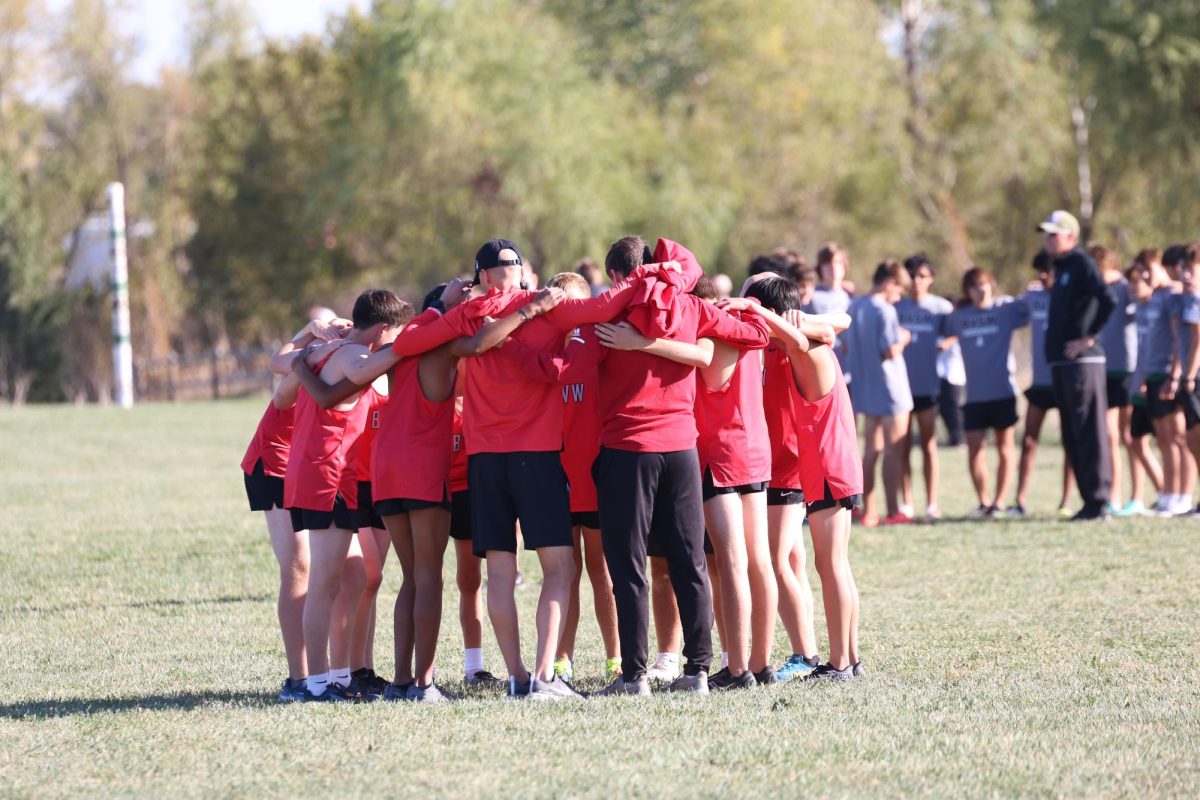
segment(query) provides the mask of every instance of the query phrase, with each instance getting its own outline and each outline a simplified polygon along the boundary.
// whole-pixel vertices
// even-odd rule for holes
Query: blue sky
[[[126,21],[140,43],[140,54],[134,69],[134,78],[153,83],[161,66],[167,64],[182,64],[182,28],[185,18],[186,0],[130,0],[133,11]],[[248,0],[263,34],[269,37],[289,37],[322,30],[329,14],[342,12],[352,5],[365,10],[369,4],[367,0]],[[57,11],[65,6],[69,0],[48,0],[49,8]]]

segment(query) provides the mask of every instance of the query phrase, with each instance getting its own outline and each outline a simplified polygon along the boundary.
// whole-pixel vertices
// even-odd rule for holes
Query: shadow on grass
[[[0,704],[0,719],[48,719],[142,710],[188,711],[211,705],[230,704],[242,706],[262,707],[280,704],[274,694],[258,692],[213,691],[203,692],[92,699],[88,698],[45,700]]]
[[[210,605],[265,602],[275,599],[273,594],[256,594],[252,595],[189,598],[177,599],[179,598],[134,601],[119,603],[98,604],[82,602],[48,606],[19,605],[10,610],[12,614],[50,614],[85,609],[139,609],[172,608]]]

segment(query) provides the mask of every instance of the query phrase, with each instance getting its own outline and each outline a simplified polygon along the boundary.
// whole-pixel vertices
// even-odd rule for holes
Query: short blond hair
[[[575,272],[562,272],[553,276],[546,282],[546,286],[560,289],[569,296],[584,299],[591,297],[591,286],[585,278]]]

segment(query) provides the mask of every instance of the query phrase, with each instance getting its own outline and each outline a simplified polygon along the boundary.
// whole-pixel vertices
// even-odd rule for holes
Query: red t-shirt
[[[764,354],[765,363],[763,392],[765,417],[771,448],[771,471],[770,488],[785,490],[801,489],[799,453],[799,424],[797,419],[795,402],[798,396],[792,371],[785,349],[773,340]]]
[[[837,380],[832,390],[818,401],[808,402],[795,389],[795,402],[798,426],[799,468],[803,491],[807,502],[823,499],[837,500],[863,493],[863,470],[852,406],[840,365],[835,362]],[[825,498],[824,483],[829,485],[833,498]]]
[[[405,358],[392,369],[389,401],[382,409],[380,432],[376,438],[372,482],[372,496],[377,500],[410,499],[440,502],[446,498],[451,455],[445,444],[451,437],[454,412],[454,398],[439,402],[429,401],[420,387],[418,375],[419,358]]]
[[[533,379],[516,371],[502,353],[495,348],[473,359],[464,381],[464,426],[469,454],[487,452],[560,451],[562,447],[562,407],[556,385]],[[455,338],[472,335],[483,325],[483,317],[501,318],[529,304],[536,293],[522,290],[494,290],[483,296],[462,303],[441,316],[431,310],[419,315],[393,343],[393,350],[401,356],[421,354]],[[640,280],[640,275],[595,298],[563,301],[549,312],[519,326],[510,338],[539,351],[559,351],[565,333],[585,323],[607,321],[624,309]]]
[[[453,417],[453,421],[451,437],[451,455],[449,479],[449,487],[452,494],[468,490],[468,459],[465,447],[465,437],[463,433],[463,424],[461,415],[455,410]]]
[[[761,359],[756,351],[743,351],[739,358],[729,382],[719,390],[713,391],[706,388],[697,373],[696,421],[699,432],[697,446],[701,470],[711,470],[714,486],[725,487],[767,482],[771,477],[771,443],[764,413]]]
[[[357,509],[357,476],[349,461],[349,450],[364,429],[371,406],[360,396],[354,407],[348,410],[321,409],[305,390],[301,389],[297,396],[293,442],[285,476],[285,507],[325,511],[332,510],[337,494],[341,494],[348,508]]]
[[[284,409],[277,408],[272,401],[268,405],[262,417],[241,463],[242,470],[247,474],[252,474],[259,459],[263,462],[264,474],[275,477],[283,477],[286,473],[288,457],[291,446],[294,423],[294,405]]]
[[[388,403],[388,395],[383,395],[376,391],[372,386],[368,386],[358,401],[368,403],[367,416],[363,431],[354,444],[350,454],[351,462],[354,466],[355,475],[358,482],[370,482],[372,477],[372,462],[373,444],[380,427],[381,409]]]

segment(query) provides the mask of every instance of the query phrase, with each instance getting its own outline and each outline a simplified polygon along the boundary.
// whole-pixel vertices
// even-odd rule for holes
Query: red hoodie
[[[501,352],[519,362],[523,371],[555,383],[572,382],[588,370],[587,357],[598,360],[598,404],[603,425],[600,443],[605,447],[636,452],[672,452],[691,449],[696,446],[697,432],[694,412],[696,391],[695,368],[640,351],[624,351],[607,348],[581,349],[577,358],[506,344]],[[665,334],[661,338],[694,344],[699,338],[711,337],[748,349],[764,349],[769,339],[769,328],[758,315],[748,315],[744,322],[689,293],[703,272],[694,256],[683,246],[660,238],[654,256],[656,261],[677,260],[683,267],[682,277],[667,273],[679,292],[659,291],[638,306],[615,318]]]

